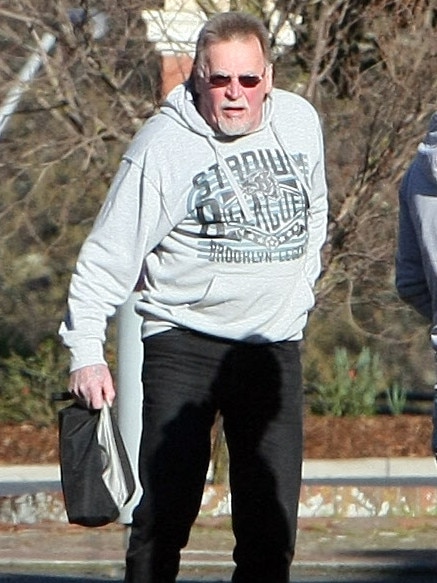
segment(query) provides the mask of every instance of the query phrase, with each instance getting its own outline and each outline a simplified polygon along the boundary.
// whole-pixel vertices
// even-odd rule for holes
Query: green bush
[[[47,339],[40,344],[34,355],[30,356],[25,356],[14,353],[8,357],[0,358],[0,422],[31,422],[40,426],[46,426],[55,423],[57,419],[57,409],[51,398],[52,393],[65,391],[68,377],[68,352],[53,339]]]
[[[324,382],[315,383],[316,392],[311,401],[310,406],[311,412],[318,414],[337,416],[349,416],[372,415],[376,413],[376,399],[383,386],[383,377],[378,354],[371,354],[370,348],[364,347],[354,362],[351,360],[345,347],[335,348],[335,353],[332,374],[332,378]]]
[[[386,394],[387,404],[391,414],[396,415],[402,414],[405,408],[407,401],[407,390],[401,385],[397,382],[394,382],[393,385],[386,389]]]

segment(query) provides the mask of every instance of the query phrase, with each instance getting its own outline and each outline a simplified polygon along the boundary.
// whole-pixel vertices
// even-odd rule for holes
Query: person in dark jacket
[[[430,338],[437,364],[437,111],[430,118],[428,130],[423,141],[419,144],[416,155],[409,167],[402,181],[399,193],[399,223],[398,246],[396,258],[396,285],[400,298],[410,305],[430,322],[431,328]],[[433,430],[431,444],[432,450],[437,460],[437,385],[436,383],[434,397]]]
[[[430,118],[428,130],[402,180],[399,192],[399,227],[396,260],[396,287],[400,298],[411,306],[432,324],[431,338],[434,348],[437,349],[437,111]]]

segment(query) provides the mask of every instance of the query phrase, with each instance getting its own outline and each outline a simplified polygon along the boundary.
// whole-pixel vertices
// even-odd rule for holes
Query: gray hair
[[[242,12],[232,11],[233,12],[220,13],[216,14],[205,24],[200,33],[197,41],[196,50],[190,81],[193,81],[195,76],[202,77],[206,64],[205,60],[208,49],[213,44],[224,41],[245,39],[253,36],[257,38],[260,43],[266,66],[271,63],[271,56],[269,36],[268,31],[261,20],[251,14]]]

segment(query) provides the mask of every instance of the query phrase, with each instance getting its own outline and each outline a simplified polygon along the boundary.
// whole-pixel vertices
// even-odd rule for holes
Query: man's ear
[[[193,73],[191,79],[192,86],[196,95],[198,95],[202,93],[202,85],[203,79],[201,79],[198,75]]]

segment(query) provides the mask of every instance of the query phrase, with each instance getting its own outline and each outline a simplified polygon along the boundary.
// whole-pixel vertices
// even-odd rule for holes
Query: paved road
[[[409,575],[399,574],[379,575],[338,573],[329,575],[317,574],[294,578],[291,583],[437,583],[437,576],[432,576],[423,574]],[[82,582],[93,583],[122,583],[122,579],[110,579],[79,576],[80,577],[36,575],[5,574],[0,576],[1,583],[78,583]],[[177,583],[229,583],[230,579],[213,579],[198,578],[194,579],[180,579]]]
[[[299,532],[296,559],[292,569],[292,583],[437,583],[437,517],[421,518],[359,518],[339,520],[317,518],[301,520]],[[0,529],[0,583],[122,583],[127,529],[119,523],[98,529],[86,529],[65,524],[38,523],[33,525],[3,525]],[[217,519],[203,520],[193,527],[190,543],[183,553],[179,583],[229,583],[233,567],[232,558],[233,537],[228,520]]]
[[[297,568],[292,571],[292,583],[437,583],[437,572],[425,568],[416,570],[406,569],[402,570],[379,568],[332,568],[322,568]],[[74,573],[51,573],[46,570],[39,573],[31,572],[0,573],[0,583],[78,583],[82,582],[91,583],[122,583],[122,574],[114,572],[112,574],[98,575],[78,570]],[[178,583],[230,583],[229,572],[217,573],[200,570],[195,573],[183,575],[178,579]]]

